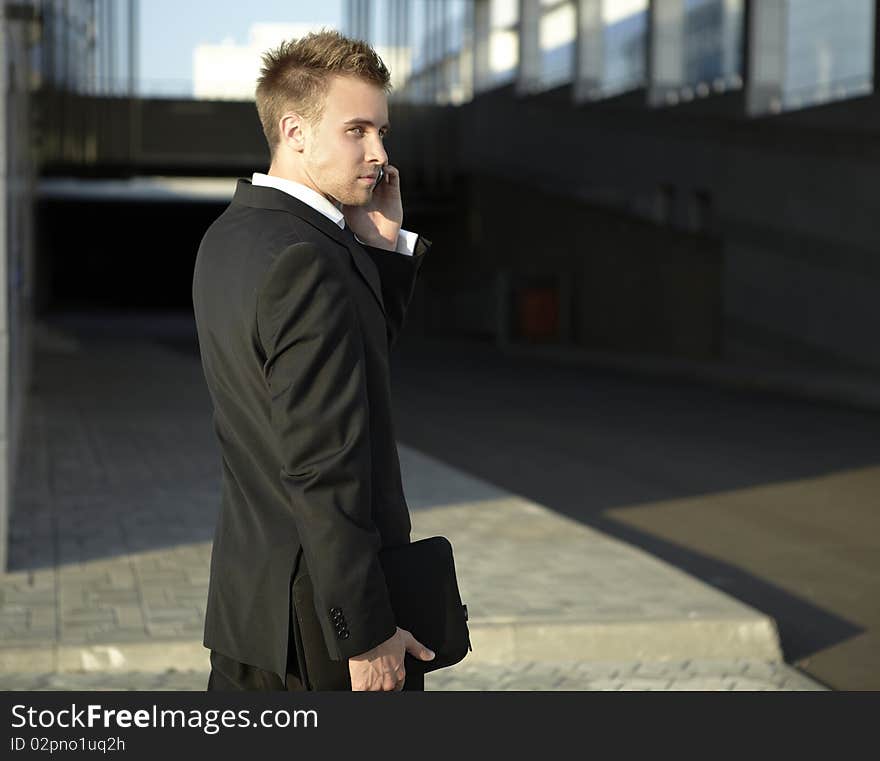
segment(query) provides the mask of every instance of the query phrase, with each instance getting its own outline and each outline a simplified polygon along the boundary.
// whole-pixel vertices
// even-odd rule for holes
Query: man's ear
[[[300,152],[304,151],[305,136],[304,131],[305,121],[298,114],[290,112],[283,115],[279,123],[280,142],[295,151]]]

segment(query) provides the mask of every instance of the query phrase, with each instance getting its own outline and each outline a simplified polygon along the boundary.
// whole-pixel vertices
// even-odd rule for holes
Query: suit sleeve
[[[340,274],[334,270],[334,263],[313,243],[299,243],[286,248],[271,264],[258,297],[258,328],[266,359],[263,369],[271,399],[271,420],[280,455],[280,476],[290,496],[290,506],[314,589],[316,610],[331,659],[340,660],[368,651],[394,634],[396,625],[379,559],[380,537],[371,517],[371,457],[366,372],[359,325]]]
[[[432,246],[431,241],[419,236],[412,256],[367,245],[363,246],[377,267],[380,276],[383,302],[385,309],[389,350],[393,347],[404,325],[407,309],[412,298],[418,273],[426,255]]]

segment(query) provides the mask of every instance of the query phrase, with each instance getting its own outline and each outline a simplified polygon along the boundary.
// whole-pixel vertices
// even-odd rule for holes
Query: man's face
[[[388,127],[387,96],[381,88],[361,80],[345,76],[333,76],[328,92],[321,121],[307,130],[303,158],[303,167],[314,188],[333,201],[338,201],[345,205],[360,206],[369,203],[372,197],[372,181],[363,178],[366,174],[375,178],[381,166],[389,161],[383,146],[383,139]]]

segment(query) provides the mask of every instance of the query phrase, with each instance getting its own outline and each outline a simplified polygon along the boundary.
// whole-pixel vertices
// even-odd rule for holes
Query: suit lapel
[[[376,266],[369,255],[357,241],[352,233],[347,227],[343,230],[329,220],[326,220],[330,229],[328,233],[338,241],[347,247],[359,272],[372,291],[384,315],[385,311],[381,290],[381,280]]]
[[[347,227],[344,230],[318,211],[296,198],[275,188],[260,186],[253,186],[249,180],[239,179],[233,201],[252,207],[280,210],[292,213],[348,249],[357,270],[373,294],[384,315],[385,311],[381,290],[381,280],[375,264]]]

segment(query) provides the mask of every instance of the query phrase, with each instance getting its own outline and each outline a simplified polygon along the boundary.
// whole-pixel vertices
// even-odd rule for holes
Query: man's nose
[[[375,162],[384,166],[389,161],[381,138],[377,136],[370,141],[370,147],[368,153],[367,160],[371,163]]]

